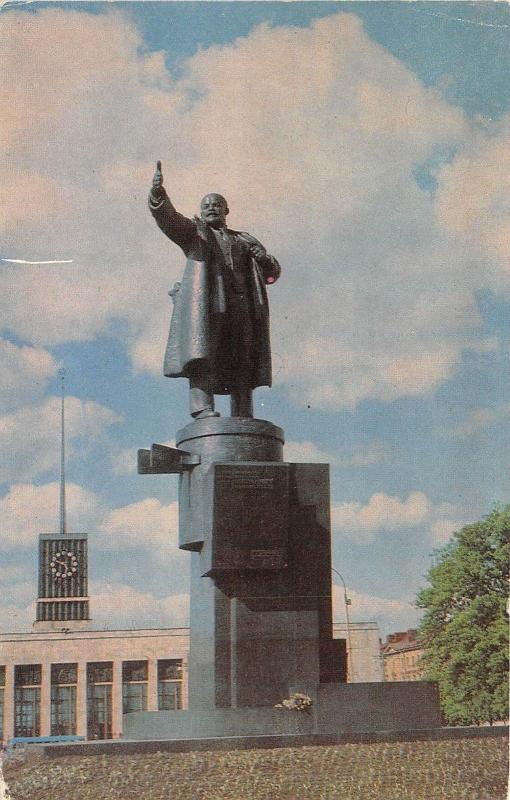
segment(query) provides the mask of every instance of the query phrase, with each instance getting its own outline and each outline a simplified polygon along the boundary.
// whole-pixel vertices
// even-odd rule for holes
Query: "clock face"
[[[54,579],[59,579],[59,580],[76,576],[78,569],[78,562],[76,556],[72,551],[63,550],[56,553],[55,554],[50,562],[50,571]]]

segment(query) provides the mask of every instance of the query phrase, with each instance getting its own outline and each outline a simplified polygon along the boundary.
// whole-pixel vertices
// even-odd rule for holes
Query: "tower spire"
[[[64,409],[65,387],[65,379],[66,371],[62,368],[58,373],[61,380],[61,463],[60,486],[60,535],[66,535],[66,518],[65,495],[65,420]]]

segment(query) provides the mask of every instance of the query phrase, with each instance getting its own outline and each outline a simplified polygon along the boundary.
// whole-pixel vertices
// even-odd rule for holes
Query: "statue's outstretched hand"
[[[158,200],[162,198],[164,192],[163,187],[163,177],[161,169],[161,161],[157,161],[156,171],[154,174],[151,191],[153,197]]]

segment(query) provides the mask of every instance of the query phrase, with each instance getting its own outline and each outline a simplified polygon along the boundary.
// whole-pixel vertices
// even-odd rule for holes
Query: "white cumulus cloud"
[[[349,608],[349,617],[351,622],[361,622],[374,621],[378,623],[381,633],[385,634],[392,631],[406,629],[417,626],[421,613],[414,605],[414,599],[396,599],[367,594],[347,587],[347,593],[352,602]],[[343,587],[333,583],[333,617],[335,621],[345,622],[345,610],[344,591]]]
[[[36,547],[38,534],[43,533],[59,532],[59,484],[55,482],[39,486],[29,483],[12,485],[8,492],[0,501],[0,550],[23,552]],[[67,530],[76,532],[94,530],[105,513],[96,495],[69,481],[66,488]]]
[[[3,325],[37,348],[65,341],[92,339],[122,320],[124,338],[136,369],[160,370],[170,310],[167,291],[183,268],[183,254],[163,237],[149,217],[145,198],[156,158],[162,158],[164,177],[178,208],[191,216],[201,195],[213,188],[228,196],[233,226],[255,233],[283,263],[283,277],[271,290],[274,359],[281,365],[276,379],[294,400],[327,409],[352,408],[364,398],[389,401],[402,396],[431,392],[456,371],[462,349],[475,343],[481,326],[473,290],[502,285],[502,253],[507,237],[507,212],[502,192],[503,178],[483,163],[502,163],[507,131],[503,124],[484,130],[442,99],[440,92],[421,83],[409,69],[368,37],[356,15],[339,13],[317,20],[306,28],[260,26],[234,43],[201,50],[187,60],[178,79],[166,72],[163,53],[149,53],[138,31],[120,9],[113,7],[103,14],[88,14],[68,8],[39,9],[32,15],[11,12],[3,22],[4,47],[0,68],[11,104],[1,129],[8,155],[0,171],[1,229],[7,256],[15,258],[73,258],[72,265],[5,265],[0,280]],[[495,206],[483,259],[475,259],[463,204],[474,195],[480,220]],[[438,198],[418,186],[415,168],[443,154],[445,163],[437,168]],[[19,182],[25,187],[23,204],[19,204]]]
[[[36,605],[35,600],[28,605],[17,605],[0,601],[0,631],[8,633],[29,631],[36,616]]]
[[[487,429],[491,426],[506,420],[510,415],[510,403],[506,403],[498,406],[478,408],[469,412],[454,430],[455,435],[462,437],[469,437]]]
[[[127,584],[92,581],[89,588],[90,596],[91,626],[96,629],[115,629],[173,627],[184,627],[189,625],[189,594],[181,594],[160,596],[137,589]],[[30,597],[34,597],[34,586],[29,584],[30,592],[24,591],[22,596],[15,586],[12,591],[12,597],[4,597],[0,605],[0,631],[5,632],[18,632],[29,631],[35,618],[36,608],[35,599],[30,601]]]
[[[440,519],[433,523],[432,522],[430,529],[433,543],[438,546],[446,544],[453,534],[461,529],[465,523],[460,520],[450,519]]]
[[[116,584],[92,582],[91,589],[91,613],[95,627],[113,628],[160,627],[180,627],[189,625],[189,594],[184,594],[161,596],[157,596],[151,593],[138,590],[126,584]]]
[[[323,450],[311,441],[289,441],[285,443],[284,452],[284,457],[286,461],[291,462],[314,463],[333,463],[335,456],[331,453]]]
[[[509,195],[510,177],[510,114],[483,132],[479,132],[452,163],[443,167],[438,174],[438,188],[436,210],[438,220],[448,231],[470,247],[474,255],[483,262],[488,285],[509,297],[510,199]]]
[[[157,548],[158,552],[161,547],[175,549],[177,556],[186,557],[177,550],[178,534],[178,507],[176,502],[165,505],[155,498],[144,498],[146,499],[113,510],[107,514],[100,527],[109,536],[101,537],[101,547],[116,549],[122,542],[122,548]]]
[[[49,380],[56,374],[57,364],[52,355],[45,349],[18,345],[4,339],[0,339],[0,373],[2,377],[0,384],[0,409],[4,413],[16,407],[21,403],[25,404],[29,401],[35,401],[43,394]]]
[[[380,492],[374,494],[365,505],[358,502],[349,502],[332,505],[331,513],[333,529],[339,533],[366,542],[372,541],[379,533],[405,529],[414,529],[425,525],[435,543],[442,543],[457,528],[459,516],[459,510],[451,504],[445,503],[434,505],[422,491],[412,491],[405,500]]]
[[[377,440],[364,444],[357,445],[349,449],[345,448],[331,452],[320,448],[313,441],[305,440],[303,441],[289,441],[285,443],[284,454],[285,460],[292,462],[315,463],[327,463],[334,466],[351,467],[364,467],[391,460],[391,454],[382,441]]]
[[[0,417],[0,447],[5,456],[0,463],[0,481],[8,481],[12,482],[31,479],[58,465],[60,458],[60,434],[61,400],[56,397],[48,397],[42,402],[29,406],[24,406],[11,413]],[[68,458],[72,458],[100,437],[104,437],[107,427],[120,421],[121,417],[106,407],[91,401],[82,401],[75,397],[66,397],[65,404],[66,446]]]

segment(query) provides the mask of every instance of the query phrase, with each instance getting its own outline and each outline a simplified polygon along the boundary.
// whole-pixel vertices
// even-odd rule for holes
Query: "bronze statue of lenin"
[[[253,417],[252,390],[258,386],[271,385],[271,363],[268,302],[265,285],[274,283],[280,275],[280,266],[274,257],[268,254],[262,244],[249,234],[227,228],[226,217],[229,212],[226,200],[219,194],[208,194],[201,201],[200,216],[190,219],[177,212],[164,189],[160,161],[158,163],[149,197],[149,208],[161,230],[184,251],[187,261],[182,281],[176,284],[171,292],[174,306],[164,364],[164,374],[168,377],[187,377],[190,382],[190,414],[196,418],[219,416],[214,407],[214,394],[231,394],[231,416]]]

